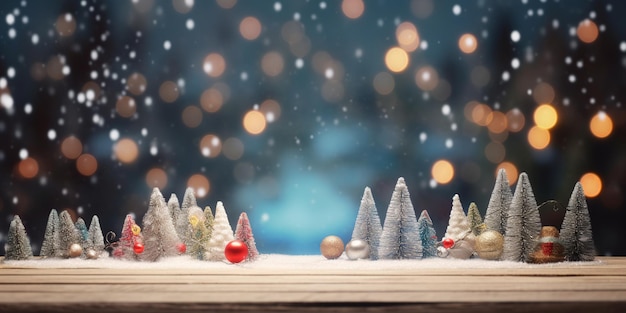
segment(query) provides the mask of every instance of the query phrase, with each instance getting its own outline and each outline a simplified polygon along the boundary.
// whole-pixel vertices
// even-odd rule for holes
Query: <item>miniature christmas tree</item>
[[[219,200],[217,203],[212,235],[207,246],[208,249],[206,259],[214,261],[220,261],[225,260],[224,250],[227,244],[234,239],[232,228],[228,220],[223,203]]]
[[[179,238],[182,242],[181,234],[185,234],[183,233],[178,233],[178,229],[177,228],[179,216],[181,216],[182,210],[181,212],[179,201],[175,193],[172,193],[167,203],[169,211],[172,221],[175,226],[178,236],[179,234]]]
[[[496,231],[504,235],[506,230],[506,225],[509,210],[513,196],[511,191],[505,169],[500,169],[498,173],[494,187],[487,208],[484,221],[488,229]]]
[[[180,242],[172,221],[167,205],[161,193],[158,188],[154,188],[150,200],[149,208],[143,218],[143,236],[145,249],[140,256],[141,260],[155,261],[162,257],[173,256],[178,254],[177,246]]]
[[[259,253],[256,247],[254,237],[250,223],[247,215],[244,211],[240,215],[236,228],[235,233],[235,239],[243,241],[246,245],[248,249],[248,254],[246,258],[247,261],[251,261],[256,259],[258,257]]]
[[[485,230],[486,230],[486,225],[483,223],[482,218],[478,209],[477,205],[473,202],[469,205],[467,217],[470,225],[470,228],[474,236],[478,236],[479,235]]]
[[[143,243],[143,237],[141,233],[141,229],[135,222],[132,215],[128,214],[125,219],[119,240],[116,247],[113,252],[114,257],[123,259],[128,260],[138,260],[138,255],[143,252],[144,248]]]
[[[191,233],[189,239],[189,243],[187,251],[193,258],[200,259],[204,259],[206,251],[206,247],[208,243],[210,237],[210,233],[206,225],[204,212],[198,207],[193,207],[189,209],[189,221],[191,229]]]
[[[98,253],[104,250],[105,247],[103,234],[101,228],[98,216],[94,215],[91,221],[88,232],[89,232],[88,240],[89,244],[87,248],[90,248],[94,250]]]
[[[366,241],[370,249],[370,259],[375,260],[378,258],[378,249],[382,228],[380,219],[378,213],[370,188],[366,187],[363,194],[352,235],[352,240],[360,239]]]
[[[502,256],[503,260],[528,262],[537,243],[541,229],[541,223],[538,208],[531,185],[526,173],[521,173],[516,187],[509,211],[506,227],[504,242],[504,248]]]
[[[397,182],[388,208],[378,248],[379,259],[418,259],[422,257],[422,248],[421,241],[419,237],[417,220],[408,189],[405,183],[404,178],[400,177]]]
[[[75,226],[79,234],[80,244],[82,248],[83,246],[83,254],[85,253],[87,248],[90,246],[89,239],[89,232],[86,225],[85,221],[80,217],[76,220]]]
[[[60,255],[63,257],[70,257],[70,246],[73,244],[82,244],[81,236],[79,232],[76,228],[69,212],[67,210],[60,213],[59,218],[59,223],[60,229],[59,233],[60,241]]]
[[[449,221],[444,237],[452,239],[455,242],[462,240],[471,235],[471,231],[470,224],[465,214],[461,203],[458,194],[454,194],[453,199],[452,206],[450,214]]]
[[[565,259],[569,261],[592,261],[595,257],[595,248],[593,240],[589,212],[585,196],[580,181],[575,186],[570,198],[561,228],[560,235],[561,241],[565,248]]]
[[[189,187],[186,190],[184,194],[183,200],[175,226],[176,227],[176,231],[181,241],[187,245],[190,245],[191,226],[188,219],[189,215],[189,210],[193,207],[198,207],[193,188]]]
[[[423,210],[421,213],[417,223],[418,223],[418,231],[422,246],[423,255],[422,256],[423,258],[436,257],[437,255],[437,239],[436,232],[433,225],[432,221],[427,211]]]
[[[44,235],[44,238],[40,252],[40,256],[45,257],[61,257],[62,255],[60,248],[60,240],[59,231],[60,227],[59,222],[59,216],[56,209],[52,209],[49,215]]]
[[[30,245],[30,241],[26,233],[25,228],[21,220],[16,214],[10,224],[7,241],[5,247],[5,260],[23,260],[31,258],[33,256],[32,249]]]
[[[214,220],[214,216],[210,207],[211,206],[206,206],[204,210],[204,215],[205,217],[204,222],[205,220],[205,225],[208,231],[208,237],[210,238],[212,235]]]

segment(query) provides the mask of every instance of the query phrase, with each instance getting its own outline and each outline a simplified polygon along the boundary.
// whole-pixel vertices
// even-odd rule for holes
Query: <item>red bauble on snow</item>
[[[185,253],[187,248],[185,244],[183,243],[178,243],[176,246],[177,251],[181,254]]]
[[[143,243],[135,243],[133,246],[133,250],[135,254],[140,254],[144,251],[144,247]]]
[[[241,262],[246,259],[248,254],[248,250],[247,246],[243,241],[239,240],[233,240],[227,244],[224,251],[226,259],[232,263],[237,263]]]
[[[444,238],[442,241],[442,246],[447,249],[449,249],[453,247],[455,243],[453,239],[449,238]]]

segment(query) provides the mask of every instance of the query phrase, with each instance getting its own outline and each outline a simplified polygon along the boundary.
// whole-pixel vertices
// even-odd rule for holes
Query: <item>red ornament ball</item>
[[[141,254],[144,250],[144,245],[141,243],[135,243],[133,247],[133,250],[135,254]]]
[[[187,248],[185,244],[183,243],[178,243],[176,246],[177,251],[181,254],[185,253]]]
[[[248,252],[248,248],[244,241],[238,240],[233,240],[226,245],[224,253],[227,260],[233,263],[237,263],[241,262],[247,258]]]
[[[453,239],[449,238],[444,238],[442,241],[442,246],[447,249],[449,249],[453,247],[455,243]]]

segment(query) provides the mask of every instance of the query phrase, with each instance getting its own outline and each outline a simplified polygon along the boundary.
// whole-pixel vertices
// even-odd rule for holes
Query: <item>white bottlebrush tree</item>
[[[225,256],[224,251],[227,244],[234,239],[234,234],[226,213],[223,203],[218,200],[216,207],[215,217],[213,223],[212,233],[207,246],[207,251],[205,259],[213,261],[221,261],[225,260]]]
[[[61,257],[62,255],[60,248],[60,232],[59,215],[56,209],[52,209],[49,214],[43,240],[42,246],[40,252],[40,256],[45,257]]]
[[[503,253],[501,258],[504,260],[515,261],[528,262],[539,238],[541,227],[541,222],[537,203],[530,183],[526,173],[521,173],[513,196],[506,224]]]
[[[188,187],[185,191],[182,202],[178,217],[176,219],[176,223],[175,225],[177,234],[178,234],[181,241],[187,245],[190,245],[191,241],[191,236],[192,228],[188,218],[190,209],[193,208],[198,207],[196,198],[195,197],[194,188]]]
[[[397,182],[387,211],[385,220],[378,249],[379,259],[418,259],[422,258],[422,246],[418,231],[418,226],[416,216],[404,178],[400,177]]]
[[[94,215],[91,220],[88,232],[89,232],[89,237],[88,242],[89,244],[87,248],[90,248],[94,250],[98,253],[102,252],[105,247],[104,239],[99,220],[98,216]]]
[[[450,213],[448,225],[444,237],[452,239],[456,242],[465,239],[473,239],[469,237],[473,237],[471,229],[470,224],[464,212],[460,198],[457,193],[453,197],[451,212]]]
[[[378,249],[380,238],[382,231],[382,227],[380,219],[370,188],[366,187],[363,194],[352,235],[352,240],[360,239],[365,241],[368,243],[370,250],[370,259],[374,260],[378,258]]]
[[[179,202],[178,198],[175,193],[172,193],[169,198],[167,204],[170,215],[173,223],[176,229],[177,234],[179,235],[179,239],[183,240],[183,238],[181,238],[181,233],[178,232],[178,228],[177,227],[178,223],[178,219],[181,215],[180,203]]]
[[[506,172],[504,169],[500,169],[498,172],[495,184],[487,207],[484,222],[486,225],[487,229],[496,231],[504,235],[506,228],[509,210],[513,197]]]
[[[71,244],[81,244],[81,236],[75,225],[69,212],[66,210],[59,214],[59,222],[60,252],[60,256],[65,257],[69,257],[69,252]]]
[[[575,186],[569,200],[567,208],[560,232],[561,241],[565,249],[565,258],[569,261],[593,261],[596,253],[592,234],[591,223],[587,203],[582,186],[579,181]]]
[[[33,256],[32,249],[30,245],[30,241],[26,233],[25,228],[19,216],[15,215],[12,221],[11,220],[7,241],[5,247],[5,260],[23,260],[31,258]]]
[[[149,208],[142,220],[142,231],[144,243],[144,250],[139,259],[150,261],[155,261],[162,257],[173,256],[178,254],[177,246],[180,242],[169,213],[167,205],[161,193],[158,188],[154,188],[151,194]]]

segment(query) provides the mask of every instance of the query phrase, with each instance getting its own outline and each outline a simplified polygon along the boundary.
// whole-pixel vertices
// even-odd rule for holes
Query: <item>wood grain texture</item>
[[[432,311],[439,312],[504,312],[546,311],[553,312],[626,312],[626,257],[604,257],[599,264],[505,269],[456,269],[364,270],[286,270],[243,268],[235,267],[227,269],[75,269],[19,268],[0,263],[0,312],[64,312],[68,310],[86,312],[175,312],[266,311],[283,312],[296,311],[380,312],[392,310],[396,312]]]

